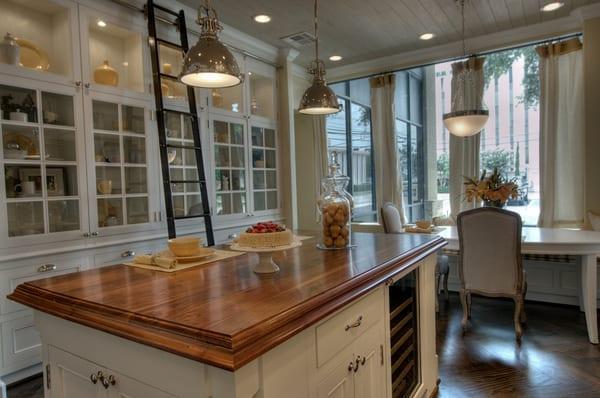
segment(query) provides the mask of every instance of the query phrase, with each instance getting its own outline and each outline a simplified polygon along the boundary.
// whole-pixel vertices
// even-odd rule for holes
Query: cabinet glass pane
[[[231,189],[230,180],[231,182],[231,177],[230,170],[222,170],[218,169],[215,172],[216,191],[228,191]]]
[[[276,154],[275,150],[265,150],[266,160],[266,168],[276,168]]]
[[[135,197],[126,199],[127,209],[127,224],[134,224],[147,223],[149,220],[148,201],[148,197]]]
[[[215,143],[229,143],[229,141],[228,124],[224,122],[216,121],[214,123],[214,139]]]
[[[189,194],[189,193],[196,194],[200,193],[200,185],[197,183],[186,183],[185,186],[185,192]]]
[[[196,165],[196,161],[195,150],[191,149],[184,149],[183,152],[184,152],[184,156],[185,162],[183,163],[187,166],[194,166]]]
[[[48,201],[49,232],[55,232],[74,231],[80,229],[79,220],[80,219],[79,212],[79,201],[75,200],[61,200],[57,201]]]
[[[4,85],[0,85],[1,113],[1,118],[5,120],[12,120],[20,122],[26,122],[37,123],[37,99],[36,92],[32,90]]]
[[[254,192],[254,209],[257,211],[266,210],[266,205],[265,192],[261,191],[257,192]]]
[[[123,217],[122,198],[113,198],[109,199],[97,199],[98,213],[98,222],[100,227],[109,227],[114,226],[123,225]]]
[[[231,189],[235,191],[241,191],[245,190],[245,171],[243,170],[232,170],[231,173]]]
[[[122,108],[122,128],[124,132],[134,133],[139,134],[145,134],[145,126],[144,109],[139,107],[123,105]]]
[[[43,203],[41,202],[27,202],[7,203],[8,233],[9,237],[13,237],[37,234],[44,234],[44,224]]]
[[[45,128],[44,131],[45,155],[47,160],[54,161],[76,161],[76,144],[75,133],[74,131]]]
[[[145,139],[136,137],[124,136],[123,139],[124,163],[137,164],[142,164],[146,163],[146,156]]]
[[[180,114],[172,112],[166,112],[166,118],[165,122],[167,131],[167,138],[181,138],[181,119]]]
[[[96,187],[98,195],[113,195],[122,193],[121,180],[121,167],[112,167],[96,166]]]
[[[184,179],[183,176],[183,169],[179,168],[170,168],[170,179],[173,181],[181,181]],[[179,193],[184,192],[184,188],[183,184],[179,183],[172,183],[171,185],[171,189],[173,193]]]
[[[120,144],[118,135],[106,134],[100,134],[96,133],[94,136],[95,162],[116,163],[120,163]]]
[[[46,191],[48,196],[78,196],[77,177],[77,170],[76,166],[46,166]]]
[[[161,80],[161,92],[163,97],[169,99],[176,100],[187,101],[187,87],[183,84],[179,82],[176,78],[171,78],[163,76]],[[168,64],[163,64],[162,66],[163,68]]]
[[[197,181],[198,179],[198,173],[197,169],[193,168],[186,168],[185,171],[185,179],[189,181]]]
[[[185,197],[183,196],[174,196],[173,199],[173,209],[175,217],[181,217],[185,216],[186,212],[185,205]]]
[[[74,126],[74,112],[73,97],[70,96],[52,93],[42,92],[42,113],[43,123],[53,125]]]
[[[127,194],[148,193],[147,184],[147,169],[144,167],[125,167],[125,189]]]
[[[178,82],[176,77],[179,71],[181,71],[183,58],[181,50],[179,49],[172,48],[160,42],[158,47],[160,60],[161,60],[160,69],[161,73],[175,77],[174,79],[163,78],[161,84],[161,89],[163,97],[174,99],[187,99],[187,91],[186,86]]]
[[[231,143],[233,144],[240,145],[244,145],[244,134],[243,125],[234,123],[230,125],[231,133]]]
[[[252,114],[274,119],[274,82],[272,78],[267,77],[254,73],[250,74],[250,83],[251,101],[250,110]]]
[[[41,170],[40,166],[20,165],[5,165],[4,169],[5,173],[5,186],[7,198],[38,197],[42,196],[42,183]]]
[[[1,0],[0,5],[0,24],[3,36],[7,31],[17,38],[17,43],[20,48],[20,54],[17,58],[12,51],[0,58],[0,62],[19,66],[41,72],[49,72],[67,76],[71,74],[72,54],[70,45],[71,41],[71,34],[68,9],[50,1],[44,0]]]
[[[182,149],[180,148],[172,148],[172,147],[167,150],[169,164],[173,166],[179,166],[183,165],[183,156]]]
[[[229,157],[229,148],[225,146],[222,146],[219,145],[215,146],[215,163],[217,167],[228,167],[230,166]]]
[[[266,170],[266,188],[269,189],[275,189],[277,188],[277,184],[276,171],[274,170]]]
[[[193,140],[193,134],[191,117],[187,116],[184,116],[184,132],[183,130],[185,140]]]
[[[5,160],[40,160],[40,138],[39,129],[35,127],[20,126],[3,123],[2,128],[3,155]]]
[[[275,131],[271,129],[265,129],[264,131],[265,143],[265,147],[271,148],[275,148],[276,146],[275,135]]]
[[[263,171],[253,171],[253,185],[254,189],[264,189],[266,188],[265,179],[265,172]]]
[[[140,33],[133,32],[97,17],[89,17],[88,21],[89,31],[89,44],[90,74],[93,78],[94,83],[140,92],[144,92],[144,71],[142,57],[142,37]]]
[[[233,193],[232,196],[232,204],[233,210],[232,208],[233,213],[246,213],[247,211],[246,200],[246,194],[244,193]]]
[[[257,127],[252,127],[252,145],[255,146],[262,147],[264,146],[263,135],[263,131],[261,128]]]
[[[198,215],[203,214],[203,208],[200,195],[188,195],[187,198],[188,204],[187,215]]]
[[[231,147],[231,166],[241,168],[245,167],[245,159],[244,152],[245,152],[243,147]]]
[[[93,100],[93,128],[97,130],[115,131],[119,131],[118,106],[117,104]]]
[[[244,113],[243,102],[243,85],[241,84],[234,87],[219,89],[213,89],[211,92],[212,107],[226,110],[237,113]]]
[[[220,215],[224,215],[231,214],[231,194],[217,194],[216,198],[217,210],[217,214]]]
[[[260,149],[253,149],[252,153],[253,165],[254,168],[264,168],[265,166],[264,150]]]
[[[275,191],[268,191],[267,194],[267,209],[272,210],[272,209],[276,209],[278,208],[277,201],[277,192]]]

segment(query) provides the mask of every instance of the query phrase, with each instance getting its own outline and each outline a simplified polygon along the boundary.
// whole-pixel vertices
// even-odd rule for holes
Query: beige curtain
[[[402,182],[396,142],[394,94],[395,94],[395,75],[389,74],[370,79],[371,93],[371,118],[374,153],[376,195],[377,209],[381,209],[384,203],[389,202],[393,203],[399,211],[402,224],[406,223],[404,212],[402,194]]]
[[[458,213],[476,206],[478,204],[464,200],[464,177],[474,177],[480,175],[480,133],[474,136],[461,138],[450,134],[449,147],[449,194],[452,220],[456,220]],[[483,66],[486,58],[479,57],[452,63],[452,80],[451,84],[452,100],[452,111],[459,109],[480,108],[482,104],[484,85]],[[470,80],[464,78],[466,73],[470,73]]]
[[[585,170],[584,118],[583,55],[581,43],[578,38],[537,48],[540,59],[540,195],[540,215],[537,225],[545,227],[581,226],[584,222],[585,197],[584,192]]]
[[[328,174],[328,150],[326,124],[326,116],[323,115],[319,116],[312,116],[313,124],[313,136],[315,160],[316,161],[315,170],[315,182],[316,186],[315,189],[316,195],[315,202],[315,216],[318,223],[320,220],[320,213],[317,205],[316,205],[321,193],[321,179]],[[301,191],[301,186],[297,188]]]

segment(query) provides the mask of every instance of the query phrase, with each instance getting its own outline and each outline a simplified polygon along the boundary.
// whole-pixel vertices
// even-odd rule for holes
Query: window
[[[539,95],[538,64],[534,46],[520,48],[497,52],[487,55],[484,72],[485,82],[484,100],[490,112],[490,118],[481,134],[480,163],[482,170],[491,171],[496,166],[504,176],[516,179],[520,189],[520,199],[508,201],[507,209],[520,213],[525,225],[536,225],[539,212],[539,115],[538,111]],[[450,108],[451,62],[435,65],[436,83],[436,137],[438,198],[443,204],[443,212],[449,215],[448,179],[449,173],[449,159],[448,150],[449,132],[443,127],[442,114]]]
[[[327,133],[329,153],[336,152],[338,156],[338,160],[342,167],[342,172],[351,179],[347,190],[353,195],[355,204],[353,215],[353,222],[371,222],[377,220],[374,179],[370,100],[370,88],[368,79],[361,79],[346,82],[337,83],[330,86],[336,93],[342,109],[339,113],[327,116]]]

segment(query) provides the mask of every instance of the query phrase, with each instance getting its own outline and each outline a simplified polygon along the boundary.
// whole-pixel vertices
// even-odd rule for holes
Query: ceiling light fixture
[[[333,55],[329,57],[329,60],[335,62],[341,61],[343,58],[342,56],[338,55]]]
[[[215,10],[211,5],[211,0],[205,0],[204,5],[199,7],[197,23],[201,26],[201,33],[198,42],[190,48],[184,58],[184,63],[178,79],[183,83],[190,86],[205,88],[223,88],[239,85],[243,80],[243,76],[233,54],[218,39],[218,33],[223,29]]]
[[[308,72],[314,76],[312,85],[304,93],[300,103],[299,112],[304,114],[317,115],[326,115],[336,113],[340,111],[340,107],[336,95],[327,85],[324,78],[325,74],[325,66],[323,62],[319,57],[318,15],[318,0],[314,0],[315,50],[315,58],[308,68]]]
[[[476,106],[467,106],[466,101],[466,95],[467,85],[475,92],[475,85],[473,79],[474,67],[471,62],[467,62],[464,68],[462,68],[458,75],[452,78],[460,79],[460,84],[455,85],[460,89],[452,92],[452,111],[443,115],[443,123],[450,133],[456,136],[463,137],[473,136],[480,132],[486,123],[489,117],[489,111],[483,108],[483,99],[475,101]],[[463,54],[465,58],[467,57],[465,33],[465,16],[464,14],[465,0],[456,0],[461,3],[462,26],[462,36]]]
[[[263,14],[258,14],[260,15],[255,15],[253,18],[254,21],[258,23],[267,23],[271,21],[271,17],[269,15]]]
[[[433,39],[433,38],[437,36],[433,33],[424,33],[419,36],[419,37],[421,40],[425,40],[425,41]]]
[[[98,26],[103,28],[104,27],[108,26],[107,25],[106,22],[102,20],[98,20],[97,23]]]
[[[551,12],[563,7],[565,3],[561,2],[550,2],[542,7],[541,10],[541,11],[546,12]]]

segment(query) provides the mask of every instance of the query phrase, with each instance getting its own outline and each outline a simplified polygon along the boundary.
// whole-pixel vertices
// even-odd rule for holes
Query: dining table
[[[585,313],[589,341],[593,344],[598,344],[597,301],[597,291],[598,283],[597,266],[600,255],[600,232],[576,229],[529,227],[522,227],[521,254],[554,255],[573,255],[581,258],[581,280],[580,303]],[[436,233],[445,239],[448,243],[445,249],[459,251],[460,249],[458,232],[456,226],[437,227]],[[500,240],[501,237],[494,237]]]

